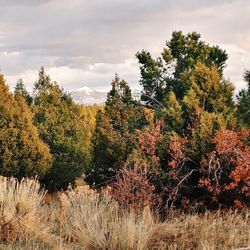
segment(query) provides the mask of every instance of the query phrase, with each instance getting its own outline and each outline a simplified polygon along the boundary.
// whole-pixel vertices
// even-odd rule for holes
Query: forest
[[[75,204],[84,198],[75,193],[76,179],[81,177],[91,192],[104,196],[104,205],[92,200],[97,210],[105,209],[107,221],[113,216],[106,212],[105,204],[115,203],[112,213],[117,214],[128,212],[135,216],[131,220],[144,215],[146,211],[159,219],[161,223],[177,214],[185,214],[189,216],[202,216],[207,213],[233,213],[244,225],[244,244],[249,243],[249,231],[246,227],[250,203],[250,70],[239,72],[248,86],[237,93],[232,82],[223,75],[227,65],[228,53],[218,46],[213,46],[202,40],[200,34],[195,32],[184,34],[180,31],[174,31],[157,58],[153,58],[150,52],[144,49],[136,53],[140,69],[140,84],[142,88],[140,100],[134,100],[129,84],[116,74],[113,79],[104,105],[90,105],[76,104],[68,93],[48,75],[43,67],[39,71],[32,92],[28,92],[22,79],[17,80],[14,92],[10,91],[3,74],[0,75],[0,173],[3,179],[0,206],[2,210],[6,201],[6,192],[10,192],[11,187],[18,193],[23,185],[30,186],[42,204],[46,198],[42,197],[46,189],[46,197],[52,197],[56,194],[64,195],[64,200],[80,211],[74,211],[68,207],[66,218],[68,227],[62,230],[73,232],[78,224],[74,222],[82,212],[87,217],[96,212],[86,207],[79,207]],[[242,242],[233,243],[224,248],[219,243],[212,248],[206,248],[192,242],[187,243],[189,236],[172,236],[176,244],[168,248],[164,245],[155,247],[155,239],[148,245],[139,245],[140,234],[136,241],[138,245],[122,247],[121,243],[106,243],[110,240],[104,233],[105,243],[93,247],[95,235],[78,230],[68,241],[83,244],[81,249],[232,249],[235,243],[238,247]],[[0,238],[1,242],[13,243],[18,237],[10,239],[1,233]],[[156,236],[162,239],[157,243],[172,245],[162,236]],[[177,216],[180,224],[185,223]],[[186,223],[192,223],[190,217]],[[2,231],[5,224],[1,222]],[[87,222],[79,220],[83,224]]]

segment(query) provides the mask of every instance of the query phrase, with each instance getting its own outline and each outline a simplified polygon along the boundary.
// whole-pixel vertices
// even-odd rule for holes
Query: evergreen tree
[[[228,57],[225,51],[216,46],[210,46],[203,41],[200,40],[200,34],[193,32],[185,35],[181,32],[173,32],[171,40],[166,42],[166,48],[163,49],[162,56],[155,59],[153,59],[149,52],[143,50],[137,53],[136,55],[141,66],[140,68],[141,72],[141,79],[140,81],[143,87],[142,100],[153,107],[159,107],[158,104],[163,102],[167,93],[172,90],[176,96],[178,100],[183,98],[183,97],[190,87],[188,83],[182,80],[183,71],[190,74],[199,61],[208,67],[215,66],[221,75],[226,64],[225,63]]]
[[[101,184],[104,182],[108,181],[115,175],[117,170],[125,163],[129,154],[132,150],[134,143],[134,134],[135,130],[140,128],[146,124],[146,121],[141,107],[137,106],[135,102],[132,98],[131,91],[127,83],[116,76],[112,83],[112,88],[108,95],[104,111],[99,111],[96,120],[96,127],[93,140],[93,168],[89,169],[88,180],[90,183]]]
[[[209,174],[209,169],[202,170],[203,164],[208,155],[214,150],[213,138],[218,130],[233,129],[236,127],[235,111],[236,109],[233,100],[233,93],[234,89],[231,83],[223,78],[223,71],[227,57],[227,53],[216,46],[212,47],[200,40],[200,35],[196,33],[190,33],[186,36],[179,32],[174,32],[170,41],[166,43],[167,47],[163,51],[162,56],[154,60],[149,53],[144,51],[137,53],[137,57],[141,66],[141,83],[143,87],[143,101],[152,106],[155,110],[155,120],[164,120],[164,124],[161,128],[161,134],[156,144],[157,148],[153,157],[159,157],[160,163],[157,172],[161,174],[161,181],[165,185],[166,194],[168,198],[166,206],[178,202],[179,206],[182,198],[196,199],[208,195],[199,188],[199,181],[204,173]],[[229,176],[229,172],[222,173]]]
[[[81,118],[80,106],[74,104],[70,96],[60,88],[56,82],[52,82],[49,77],[45,72],[43,68],[40,69],[38,81],[35,83],[34,94],[35,94],[33,107],[34,117],[34,124],[38,127],[41,138],[45,143],[49,145],[53,159],[52,168],[48,171],[43,179],[43,181],[49,190],[56,190],[67,187],[70,183],[74,183],[76,177],[83,173],[87,164],[88,154],[85,142],[85,137],[87,136],[87,132],[83,125],[83,121]]]
[[[238,102],[237,109],[238,107],[237,114],[239,119],[246,127],[250,128],[250,71],[246,71],[244,77],[244,78],[247,83],[247,89],[244,89],[240,91],[237,97]]]
[[[161,119],[162,117],[165,122],[165,130],[169,131],[174,130],[180,133],[183,129],[184,122],[183,115],[182,104],[177,100],[176,96],[173,91],[171,91],[166,95],[165,99],[162,104],[162,108],[157,110],[155,114],[156,118]]]
[[[93,136],[95,131],[96,123],[96,119],[98,112],[99,112],[103,111],[104,107],[95,104],[86,106],[82,104],[82,105],[79,106],[80,112],[79,120],[81,121],[81,128],[83,132],[84,130],[84,140],[81,141],[82,145],[82,147],[86,149],[86,168],[88,169],[92,167],[93,147]]]
[[[199,62],[198,62],[194,68],[191,73],[182,74],[182,81],[186,82],[190,86],[184,98],[185,103],[185,98],[189,97],[193,99],[194,102],[194,98],[190,96],[192,96],[192,91],[194,95],[195,93],[195,98],[197,102],[198,107],[205,111],[210,112],[221,113],[225,115],[228,115],[235,110],[235,106],[232,98],[234,89],[231,83],[223,79],[217,67],[213,66],[209,67]]]
[[[179,136],[187,138],[189,142],[186,147],[187,151],[187,156],[195,162],[200,162],[211,148],[211,140],[217,130],[221,128],[232,128],[236,126],[235,111],[235,105],[233,101],[233,87],[231,83],[223,79],[218,69],[214,66],[209,67],[199,62],[198,62],[190,74],[187,72],[182,74],[182,81],[187,83],[190,86],[183,99],[178,101],[173,92],[166,96],[166,101],[162,104],[162,108],[157,110],[156,116],[159,120],[162,116],[165,122],[164,131],[164,143],[168,143],[169,138],[173,133],[177,133]],[[166,158],[163,154],[162,158]]]
[[[32,122],[32,114],[22,96],[17,94],[15,97],[10,93],[2,75],[0,75],[0,174],[7,176],[14,176],[18,178],[29,177],[37,175],[40,177],[44,176],[45,172],[50,168],[51,162],[51,156],[48,147],[41,140],[37,131]]]
[[[22,79],[19,79],[17,82],[16,86],[15,87],[15,92],[14,90],[15,95],[19,95],[23,97],[28,105],[29,107],[32,103],[33,99],[32,97],[26,89],[25,85],[23,83]]]
[[[232,128],[236,123],[234,116],[235,110],[235,106],[233,100],[233,88],[231,83],[223,79],[223,71],[227,57],[227,53],[216,46],[210,46],[200,39],[200,35],[194,32],[183,36],[182,32],[173,32],[171,40],[166,42],[167,47],[163,51],[162,56],[154,60],[149,53],[144,51],[137,53],[137,57],[141,66],[141,83],[143,86],[143,94],[151,98],[143,99],[156,109],[155,115],[157,119],[163,118],[166,124],[163,126],[164,136],[163,142],[168,144],[168,138],[170,138],[172,133],[176,133],[181,136],[189,138],[190,144],[189,150],[198,162],[202,156],[209,148],[209,142],[216,130],[222,127]],[[202,143],[203,153],[196,150],[201,147]],[[210,127],[203,126],[207,123]],[[208,134],[207,130],[211,130]],[[204,140],[201,139],[204,135]]]

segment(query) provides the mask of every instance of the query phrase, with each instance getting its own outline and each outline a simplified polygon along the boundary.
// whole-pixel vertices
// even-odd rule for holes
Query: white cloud
[[[225,70],[225,76],[229,78],[232,82],[237,90],[239,90],[246,87],[246,83],[243,80],[243,74],[245,70],[250,69],[250,53],[247,51],[233,44],[223,44],[219,46],[221,47],[227,51],[229,55],[229,58],[227,63],[227,67]]]
[[[157,0],[153,1],[149,0],[140,1],[124,0],[120,1],[110,0],[73,0],[69,2],[65,0],[12,0],[8,1],[0,0],[0,41],[1,69],[12,88],[18,78],[22,77],[30,89],[37,76],[37,71],[43,65],[51,75],[52,79],[56,80],[67,90],[77,89],[83,85],[91,87],[107,89],[115,72],[134,86],[138,86],[139,68],[134,55],[138,50],[147,49],[156,57],[162,51],[165,41],[170,38],[172,31],[181,29],[185,32],[196,31],[202,34],[202,39],[212,44],[218,44],[229,52],[228,67],[224,73],[235,83],[237,90],[245,86],[242,77],[244,70],[250,68],[250,15],[250,3],[240,0],[201,1],[195,0],[186,1],[182,0],[171,1]]]
[[[84,70],[76,68],[71,68],[67,66],[53,67],[46,69],[45,67],[46,72],[50,75],[51,79],[58,82],[63,88],[69,91],[75,90],[83,86],[87,85],[96,89],[106,91],[110,89],[110,84],[116,73],[119,73],[120,78],[124,79],[132,85],[132,88],[139,88],[138,82],[139,80],[139,68],[135,59],[130,59],[118,64],[96,63],[89,66],[88,70]],[[22,78],[25,83],[28,90],[32,90],[33,84],[38,78],[38,71],[29,70],[17,75],[7,75],[6,78],[8,83],[12,83],[10,86],[12,90],[17,79]]]

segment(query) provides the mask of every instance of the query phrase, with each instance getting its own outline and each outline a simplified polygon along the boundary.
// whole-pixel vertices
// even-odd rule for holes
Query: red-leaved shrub
[[[212,141],[214,145],[214,151],[209,154],[206,159],[201,162],[201,169],[202,177],[199,181],[199,186],[204,187],[211,193],[213,201],[218,202],[221,200],[228,204],[234,205],[239,208],[244,203],[246,204],[250,197],[250,147],[247,143],[247,139],[249,138],[249,130],[243,129],[238,132],[224,129],[218,131]]]
[[[156,209],[160,207],[161,203],[161,197],[156,192],[155,187],[150,181],[150,173],[143,171],[139,169],[128,169],[124,168],[118,172],[116,177],[116,181],[111,184],[107,187],[107,191],[112,198],[117,201],[120,207],[125,210],[129,210],[131,209],[136,212],[141,212],[146,206],[152,209]]]
[[[149,159],[148,162],[150,166],[151,164],[151,169],[157,170],[159,163],[160,159],[157,154],[157,144],[159,140],[161,133],[161,128],[163,124],[163,121],[161,120],[157,120],[152,128],[149,128],[143,131],[137,131],[138,133],[138,143],[140,148],[145,154]]]

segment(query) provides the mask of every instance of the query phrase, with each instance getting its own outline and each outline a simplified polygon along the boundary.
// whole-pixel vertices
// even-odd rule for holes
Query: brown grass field
[[[149,209],[145,209],[141,215],[137,215],[132,212],[121,212],[116,203],[104,194],[100,195],[84,186],[53,196],[48,196],[40,187],[38,181],[25,179],[19,183],[13,178],[8,179],[2,178],[0,182],[0,249],[101,249],[135,250],[153,249],[199,249],[203,250],[224,249],[250,249],[250,232],[249,221],[250,215],[249,210],[224,212],[218,211],[214,213],[210,212],[200,215],[196,214],[188,215],[181,214],[169,216],[165,221],[161,221],[154,217]]]

